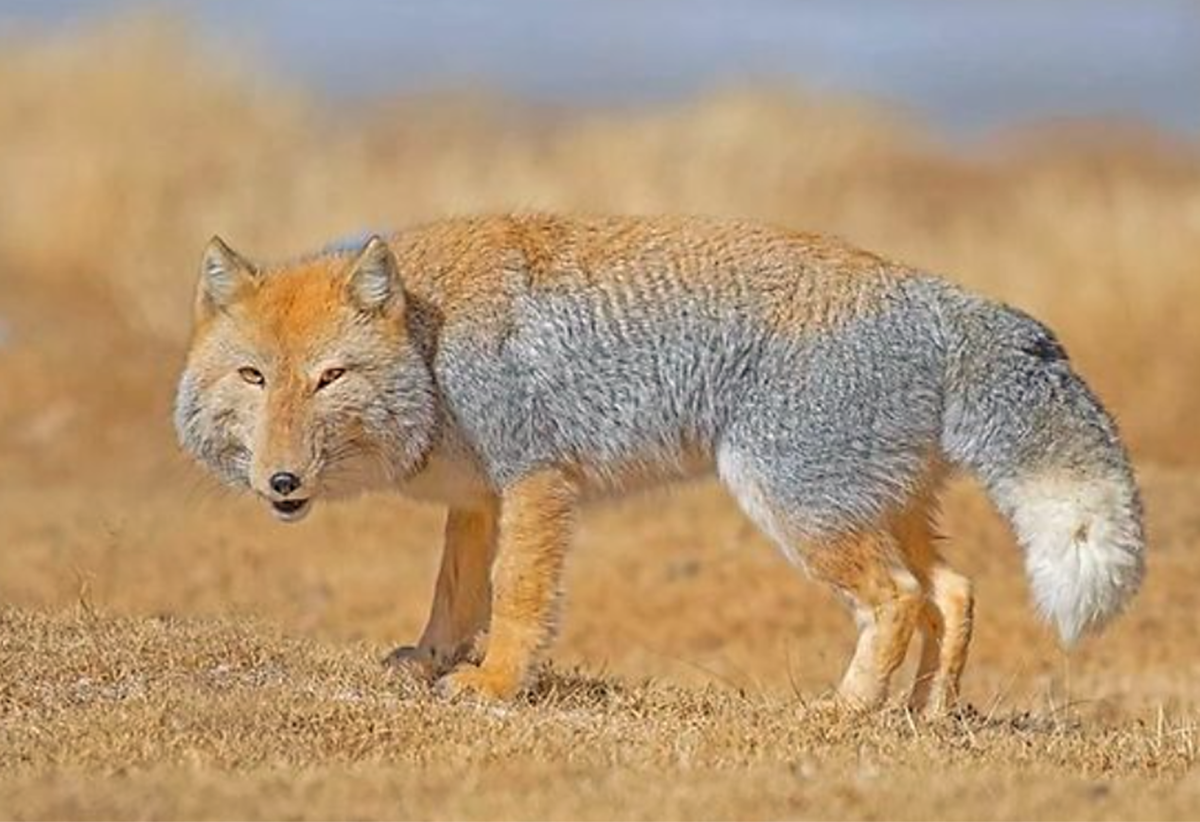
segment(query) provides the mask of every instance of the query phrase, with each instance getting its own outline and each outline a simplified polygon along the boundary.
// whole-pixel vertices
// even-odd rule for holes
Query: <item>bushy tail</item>
[[[1140,498],[1128,458],[1113,421],[1068,362],[1065,352],[1049,330],[1027,315],[1004,306],[958,294],[946,325],[950,351],[943,447],[948,457],[979,475],[996,505],[1011,523],[1024,550],[1027,573],[1039,612],[1055,625],[1067,646],[1083,635],[1100,629],[1136,593],[1144,573],[1144,539]]]

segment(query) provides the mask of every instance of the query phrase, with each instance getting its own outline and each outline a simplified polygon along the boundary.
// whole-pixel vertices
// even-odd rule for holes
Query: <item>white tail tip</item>
[[[1040,477],[1015,480],[1006,484],[997,494],[1013,524],[1024,550],[1027,573],[1038,611],[1056,627],[1065,646],[1069,646],[1088,633],[1096,632],[1118,613],[1139,588],[1144,572],[1144,545],[1140,504],[1131,477],[1121,474],[1105,478]]]

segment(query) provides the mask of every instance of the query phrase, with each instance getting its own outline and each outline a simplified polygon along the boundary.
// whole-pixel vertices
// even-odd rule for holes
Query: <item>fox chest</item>
[[[398,490],[405,496],[421,501],[456,507],[474,507],[487,500],[492,494],[490,487],[476,466],[467,458],[457,455],[445,453],[439,449],[432,454],[421,471],[400,484]]]

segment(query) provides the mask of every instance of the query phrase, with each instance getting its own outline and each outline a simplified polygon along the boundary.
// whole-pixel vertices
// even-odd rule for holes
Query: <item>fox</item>
[[[563,572],[579,510],[589,500],[694,477],[715,476],[749,518],[798,568],[835,591],[853,613],[859,636],[833,699],[859,711],[887,704],[891,679],[916,639],[921,647],[907,707],[934,716],[956,708],[972,632],[973,582],[946,562],[937,523],[939,492],[955,472],[973,473],[1016,535],[1037,612],[1054,625],[1065,646],[1099,630],[1127,604],[1143,580],[1145,544],[1139,488],[1114,420],[1075,370],[1055,333],[1025,312],[832,237],[727,218],[498,214],[447,218],[272,264],[257,265],[214,236],[202,254],[191,339],[175,401],[174,422],[182,449],[228,486],[252,492],[283,523],[301,521],[318,502],[380,489],[446,507],[443,554],[427,623],[415,644],[398,647],[385,661],[421,670],[443,696],[509,701],[530,687],[556,633],[562,602]]]

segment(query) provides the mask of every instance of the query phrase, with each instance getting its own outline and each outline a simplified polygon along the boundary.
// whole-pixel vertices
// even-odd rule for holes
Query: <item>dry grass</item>
[[[953,814],[1002,819],[1059,811],[1066,801],[1108,816],[1178,814],[1200,798],[1196,783],[1180,779],[1194,763],[1197,730],[1185,727],[1116,728],[1059,714],[971,715],[936,725],[915,725],[900,711],[866,719],[831,715],[789,698],[653,684],[632,685],[583,675],[548,674],[526,701],[511,707],[462,706],[439,701],[424,686],[386,675],[369,660],[376,647],[331,648],[232,620],[111,619],[81,611],[56,618],[11,611],[2,618],[4,651],[15,659],[5,686],[5,752],[15,765],[0,782],[0,798],[34,816],[153,816],[313,817],[337,811],[359,817],[712,817],[855,816],[883,798],[902,816],[923,817],[936,808],[954,808]]]
[[[1049,131],[953,151],[887,111],[780,91],[728,91],[667,110],[588,113],[536,110],[489,96],[393,101],[368,110],[331,110],[198,53],[162,24],[126,24],[56,42],[0,46],[0,324],[0,583],[0,815],[16,817],[531,817],[1062,817],[1189,817],[1199,805],[1200,656],[1191,623],[1200,606],[1199,429],[1200,324],[1189,319],[1200,293],[1200,150],[1132,130]],[[861,721],[806,709],[835,678],[850,647],[850,622],[830,596],[791,572],[710,483],[589,512],[573,560],[567,621],[554,668],[526,704],[500,711],[445,704],[378,669],[375,657],[418,632],[432,584],[441,514],[396,500],[369,499],[322,511],[294,529],[272,524],[256,504],[215,491],[176,455],[168,419],[172,384],[181,356],[197,252],[213,231],[266,254],[287,254],[344,233],[461,212],[504,208],[735,213],[839,234],[1013,301],[1049,320],[1124,426],[1145,480],[1152,541],[1151,577],[1134,610],[1105,637],[1066,657],[1030,615],[1016,552],[1004,527],[972,487],[953,488],[945,518],[956,562],[978,579],[981,610],[965,693],[978,712],[936,727],[912,723],[901,711]]]

